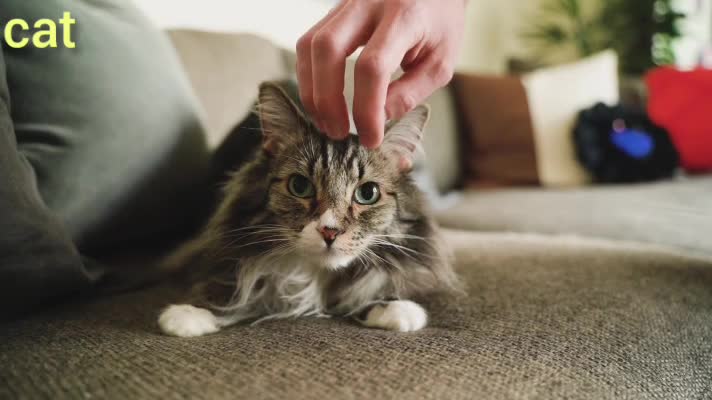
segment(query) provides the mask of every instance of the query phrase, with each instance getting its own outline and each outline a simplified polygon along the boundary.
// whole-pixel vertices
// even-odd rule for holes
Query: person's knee
[[[176,203],[177,196],[197,181],[207,168],[208,155],[198,114],[198,103],[173,48],[162,33],[156,29],[129,3],[111,6],[113,13],[97,13],[95,8],[103,6],[82,2],[66,2],[66,6],[82,24],[82,52],[42,51],[6,54],[11,91],[16,107],[13,114],[20,150],[32,163],[37,175],[38,185],[45,203],[64,223],[74,239],[84,249],[91,242],[103,241],[101,235],[119,233],[115,227],[131,221],[152,226],[138,226],[132,231],[126,228],[120,229],[126,237],[148,232],[164,223],[157,218],[167,208],[156,197],[171,198],[171,204]],[[19,1],[8,4],[7,14],[25,13],[20,16],[29,20],[56,11],[57,2],[39,2],[26,7]]]
[[[85,269],[82,259],[61,225],[46,209],[26,204],[20,209],[14,208],[13,213],[4,215],[0,223],[0,230],[3,234],[0,238],[0,319],[10,318],[32,309],[50,300],[88,289],[98,275],[94,277]]]
[[[86,270],[76,248],[72,243],[69,235],[58,220],[45,205],[38,191],[36,176],[31,164],[17,149],[17,143],[10,112],[10,96],[3,74],[0,74],[0,319],[14,316],[53,298],[87,288],[94,279]],[[0,73],[4,70],[2,50],[0,50]]]

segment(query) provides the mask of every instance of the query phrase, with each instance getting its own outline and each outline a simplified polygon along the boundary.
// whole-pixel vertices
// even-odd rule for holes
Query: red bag
[[[682,71],[668,67],[663,67],[651,71],[646,77],[649,94],[648,107],[648,113],[651,120],[668,131],[674,144],[680,155],[682,167],[689,172],[700,172],[712,170],[712,70],[701,69],[690,71]]]

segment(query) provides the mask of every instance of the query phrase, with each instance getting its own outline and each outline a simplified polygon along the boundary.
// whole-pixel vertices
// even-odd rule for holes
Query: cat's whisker
[[[422,253],[406,246],[405,246],[389,241],[378,238],[374,238],[372,243],[379,245],[387,247],[391,247],[418,254],[422,254]]]
[[[419,262],[418,258],[416,256],[428,259],[435,259],[438,257],[431,255],[427,254],[413,249],[408,247],[396,244],[391,242],[385,241],[379,239],[375,239],[373,243],[380,247],[392,248],[398,251],[403,255],[409,258],[414,261]]]
[[[229,236],[223,239],[228,239],[233,242],[248,238],[253,237],[257,235],[265,235],[262,237],[276,236],[287,237],[289,236],[286,231],[272,230],[273,231],[266,230],[268,231],[261,231],[244,234]]]
[[[362,253],[360,253],[356,256],[355,261],[359,264],[368,265],[369,263],[369,262]]]
[[[288,242],[271,249],[270,251],[277,255],[281,256],[286,255],[292,252],[296,249],[293,243],[289,242]]]
[[[306,163],[304,159],[301,159],[287,155],[282,156],[287,159],[289,159],[296,162],[296,163],[304,165]]]
[[[284,242],[288,240],[289,239],[281,238],[276,238],[278,239],[261,240],[248,243],[238,246],[232,248],[239,249],[245,247],[252,246],[258,244],[269,243],[280,242]]]
[[[413,261],[417,262],[418,260],[413,255],[409,254],[401,249],[395,249],[402,255]],[[388,247],[386,246],[381,246],[384,247]]]
[[[245,238],[256,235],[261,234],[280,234],[286,236],[294,232],[288,229],[278,228],[265,228],[263,229],[259,229],[252,231],[235,232],[231,234],[222,236],[223,239],[232,239]]]
[[[365,264],[368,265],[373,266],[377,266],[377,263],[374,262],[374,258],[373,257],[370,253],[368,249],[365,249],[363,252],[358,255],[358,259],[359,258],[363,259]]]
[[[256,224],[258,225],[254,225],[242,227],[230,230],[233,231],[237,231],[247,229],[255,229],[273,227],[284,227],[283,225],[277,224]]]
[[[256,239],[256,236],[261,235],[262,237],[275,236],[287,237],[290,236],[287,231],[273,230],[264,230],[266,231],[244,232],[238,234],[226,235],[223,236],[219,239],[224,243],[228,243],[232,244],[241,241],[241,240]]]
[[[233,232],[223,235],[223,237],[238,237],[242,235],[252,235],[262,233],[285,232],[289,232],[289,229],[279,228],[261,228],[259,229],[250,230],[246,230],[239,232]]]
[[[405,234],[377,234],[372,236],[375,238],[388,239],[397,239],[412,240],[416,240],[421,241],[430,246],[433,246],[433,240],[428,238],[421,237],[421,236]]]
[[[394,233],[392,234],[373,234],[372,237],[376,237],[397,238],[402,238],[420,240],[427,241],[431,240],[420,236],[410,234],[398,233]]]
[[[224,248],[231,250],[236,250],[248,247],[271,243],[285,242],[289,239],[277,236],[270,238],[261,238],[258,240],[254,240],[250,242],[244,243],[239,241],[235,241],[230,243],[225,244]]]
[[[367,265],[373,263],[373,259],[369,253],[369,249],[365,249],[357,255],[357,259],[362,259]]]
[[[238,228],[225,231],[221,232],[223,233],[227,233],[238,232],[246,230],[258,230],[262,229],[279,228],[283,228],[287,229],[284,226],[276,224],[262,224],[258,225],[255,225]]]
[[[364,249],[365,253],[372,261],[374,266],[381,266],[384,264],[389,265],[399,271],[402,271],[402,268],[398,265],[379,255],[372,250],[368,248]],[[376,262],[373,262],[374,258]]]
[[[221,246],[221,252],[225,253],[229,253],[243,248],[261,244],[270,243],[288,243],[290,242],[289,238],[279,237],[273,237],[275,238],[264,240],[256,240],[236,246],[234,245],[237,243],[227,243]],[[238,261],[241,259],[239,257],[234,259],[223,257],[222,260],[231,260]],[[272,251],[272,249],[268,249],[268,251]]]

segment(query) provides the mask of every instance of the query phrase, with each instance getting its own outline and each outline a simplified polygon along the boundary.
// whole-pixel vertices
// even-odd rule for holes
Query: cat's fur
[[[429,107],[420,106],[389,127],[382,146],[375,151],[359,146],[356,135],[342,142],[331,141],[317,131],[282,90],[276,84],[266,83],[261,86],[258,109],[263,131],[263,144],[252,160],[238,170],[226,185],[222,203],[201,234],[185,245],[167,261],[168,265],[196,271],[203,277],[195,289],[196,296],[191,305],[173,305],[164,310],[159,319],[159,325],[165,333],[178,336],[200,336],[241,321],[304,316],[352,316],[367,326],[402,331],[414,331],[426,326],[427,315],[420,305],[406,299],[436,290],[455,287],[456,281],[444,246],[438,238],[437,229],[408,173],[429,116]],[[380,188],[380,200],[372,205],[361,205],[354,200],[354,190],[365,182],[375,182]],[[296,174],[307,177],[315,187],[314,198],[299,198],[289,192],[289,179]],[[325,227],[340,233],[329,248],[319,229]]]

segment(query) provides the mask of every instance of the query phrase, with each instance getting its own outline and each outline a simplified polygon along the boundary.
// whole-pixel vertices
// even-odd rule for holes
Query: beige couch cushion
[[[208,131],[208,144],[214,149],[232,128],[244,119],[251,110],[257,95],[259,83],[269,80],[284,79],[288,74],[282,51],[268,40],[250,34],[229,34],[183,30],[169,31],[170,37],[179,54],[195,90],[205,110],[205,121]]]
[[[456,206],[439,214],[439,221],[445,226],[458,229],[484,231],[532,232],[554,234],[571,234],[603,238],[644,242],[673,247],[687,252],[708,255],[712,254],[712,177],[647,184],[618,186],[599,186],[568,190],[518,189],[467,192]]]
[[[426,102],[431,106],[431,117],[424,140],[425,164],[438,189],[443,193],[455,189],[461,182],[462,153],[461,140],[459,132],[458,121],[451,87],[449,86],[435,92]]]
[[[579,186],[590,182],[590,176],[576,158],[572,132],[579,112],[599,102],[612,105],[619,101],[618,62],[616,53],[610,50],[570,64],[546,68],[526,75],[523,79],[531,114],[537,157],[537,163],[539,179],[543,185],[552,187]]]

